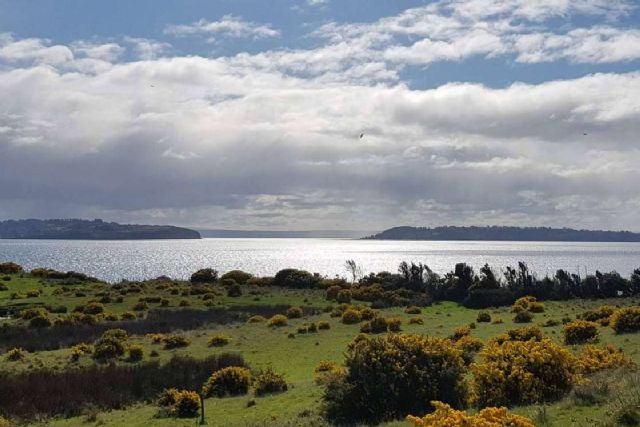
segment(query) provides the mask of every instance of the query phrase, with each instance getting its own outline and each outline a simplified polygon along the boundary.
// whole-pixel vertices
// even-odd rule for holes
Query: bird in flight
[[[588,134],[587,133],[583,133],[583,136],[587,136]]]
[[[364,133],[360,133],[359,135],[359,139],[363,139],[364,135]]]

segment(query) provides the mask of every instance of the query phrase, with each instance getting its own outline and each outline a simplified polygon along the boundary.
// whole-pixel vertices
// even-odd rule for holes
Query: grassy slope
[[[326,359],[342,362],[344,350],[359,330],[359,325],[343,325],[325,313],[311,318],[290,320],[288,326],[272,329],[263,324],[239,324],[184,332],[193,342],[187,349],[167,350],[143,337],[135,337],[131,340],[145,345],[145,358],[149,359],[151,350],[156,350],[161,360],[166,360],[176,353],[183,353],[198,357],[223,352],[233,351],[242,354],[254,370],[271,367],[285,375],[291,386],[289,391],[279,395],[257,398],[255,406],[247,408],[247,403],[253,396],[219,399],[206,399],[206,413],[210,425],[240,426],[271,425],[317,425],[322,423],[317,415],[322,389],[313,383],[313,368],[318,361]],[[478,311],[463,308],[451,303],[441,303],[425,309],[421,315],[425,325],[408,325],[408,317],[401,308],[381,310],[384,315],[396,315],[403,318],[403,332],[447,336],[457,327],[474,322]],[[72,308],[90,297],[50,296],[54,287],[40,284],[34,279],[19,279],[15,277],[11,282],[2,282],[9,286],[9,291],[0,291],[0,307],[7,304],[24,303],[64,304]],[[193,425],[195,421],[154,418],[157,409],[152,405],[141,405],[124,410],[98,414],[98,421],[101,425],[116,426],[156,426]],[[241,304],[305,304],[302,299],[307,299],[310,305],[320,307],[327,305],[320,292],[278,290],[255,301],[256,296],[248,295],[238,298],[220,297],[217,303],[226,306]],[[546,407],[552,425],[563,426],[584,425],[603,416],[603,408],[593,407],[580,408],[561,403]],[[546,313],[536,314],[535,323],[549,318],[560,320],[564,316],[572,317],[590,307],[608,303],[629,305],[638,301],[601,301],[546,302]],[[3,369],[17,371],[38,364],[63,368],[69,365],[69,349],[34,353],[22,362],[3,362]],[[600,329],[602,343],[610,343],[622,347],[640,364],[640,340],[637,335],[614,335],[609,327]],[[516,326],[511,320],[512,316],[506,308],[493,311],[493,315],[502,317],[504,324],[478,323],[472,334],[484,340]],[[288,334],[295,331],[305,321],[330,320],[332,330],[288,338]],[[9,300],[8,295],[15,290],[38,287],[45,290],[43,296],[26,300]],[[231,344],[221,348],[211,348],[206,345],[211,334],[222,332],[232,337]],[[141,295],[127,296],[123,303],[107,305],[108,311],[121,312],[129,309]],[[52,421],[48,425],[57,426],[88,425],[82,417]],[[561,326],[543,329],[549,336],[560,341]],[[528,407],[515,410],[532,417],[537,413],[538,407]],[[194,297],[188,297],[196,307],[203,303]],[[185,297],[172,296],[172,306]],[[82,364],[94,363],[86,357]],[[389,425],[404,425],[403,421]]]

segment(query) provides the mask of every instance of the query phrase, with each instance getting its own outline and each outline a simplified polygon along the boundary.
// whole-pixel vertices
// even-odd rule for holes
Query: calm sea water
[[[250,239],[213,238],[198,240],[110,241],[16,240],[0,240],[0,262],[14,261],[30,269],[36,267],[48,267],[63,271],[72,270],[82,272],[112,282],[122,279],[137,280],[165,275],[175,278],[185,278],[198,269],[210,266],[222,272],[238,268],[257,275],[272,275],[282,268],[295,267],[330,276],[347,274],[344,265],[347,259],[354,259],[366,272],[387,270],[395,272],[402,260],[426,263],[436,272],[443,273],[451,270],[457,262],[466,262],[477,268],[487,263],[498,270],[523,260],[539,275],[552,274],[560,268],[581,274],[615,270],[626,276],[640,266],[640,243],[610,243],[431,241],[371,241],[332,239]]]

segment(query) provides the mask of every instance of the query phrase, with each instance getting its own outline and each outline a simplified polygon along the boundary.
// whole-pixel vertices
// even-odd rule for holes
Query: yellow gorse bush
[[[501,344],[492,341],[480,354],[482,362],[471,364],[474,399],[480,407],[495,406],[509,406],[533,403],[557,399],[570,390],[578,378],[578,361],[568,350],[548,339],[521,341],[506,341]]]
[[[598,325],[594,322],[579,319],[568,323],[563,326],[564,343],[569,345],[574,344],[580,344],[588,342],[595,342],[598,337]]]
[[[580,354],[578,360],[578,364],[580,372],[586,375],[592,374],[604,370],[613,369],[624,366],[630,366],[635,364],[630,357],[625,354],[622,350],[611,345],[605,347],[601,347],[593,345],[587,345]]]
[[[610,316],[610,325],[617,334],[624,333],[640,332],[640,307],[628,307],[626,308],[618,309]]]
[[[413,416],[408,416],[407,419],[413,426],[420,427],[535,427],[532,421],[525,417],[509,414],[507,408],[503,407],[498,408],[492,407],[483,409],[477,415],[468,415],[466,412],[453,409],[447,404],[437,401],[430,402],[436,408],[434,412],[421,418]]]

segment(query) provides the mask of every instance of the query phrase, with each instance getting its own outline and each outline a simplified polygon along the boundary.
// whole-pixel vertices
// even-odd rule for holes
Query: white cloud
[[[224,15],[219,21],[210,21],[203,19],[188,25],[171,25],[165,29],[165,33],[176,36],[203,35],[210,35],[214,36],[219,35],[224,37],[241,38],[252,38],[256,39],[276,37],[280,37],[280,31],[272,28],[270,25],[264,25],[246,21],[239,17],[232,15]]]
[[[3,34],[0,38],[0,59],[11,62],[30,61],[50,64],[54,65],[64,63],[73,59],[73,53],[67,46],[57,45],[47,47],[48,41],[40,39],[34,38],[15,40],[9,34]]]
[[[157,58],[166,52],[171,48],[171,44],[167,43],[145,38],[124,37],[124,41],[132,45],[135,52],[138,58],[144,60],[151,60]]]
[[[84,41],[80,41],[72,44],[71,47],[74,53],[82,55],[88,58],[102,60],[108,62],[113,62],[120,58],[120,56],[124,53],[126,49],[118,44],[113,42],[107,43],[95,43]]]

